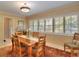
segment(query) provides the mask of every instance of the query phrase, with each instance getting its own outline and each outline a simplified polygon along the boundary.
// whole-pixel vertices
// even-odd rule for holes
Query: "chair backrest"
[[[29,33],[27,31],[23,31],[23,35],[27,35]]]
[[[75,33],[74,36],[73,40],[79,41],[79,33]]]
[[[17,36],[16,35],[12,35],[11,40],[13,45],[15,43],[15,39]]]
[[[44,56],[45,52],[45,41],[46,43],[45,39],[46,41],[46,36],[40,36],[39,39],[39,41],[37,45],[35,46],[37,46],[36,55],[37,56]]]
[[[39,39],[38,45],[38,49],[44,49],[46,41],[46,36],[40,36]]]
[[[32,32],[32,36],[35,37],[39,37],[39,32]]]
[[[13,33],[11,38],[12,46],[12,50],[13,52],[15,45],[15,41]]]
[[[17,50],[18,47],[20,47],[20,42],[17,36],[16,35],[12,35],[11,39],[12,43],[12,50]]]
[[[15,35],[23,35],[23,32],[16,32]]]
[[[14,35],[12,35],[11,40],[13,46],[14,43]]]
[[[15,48],[19,47],[20,46],[20,42],[17,36],[18,35],[12,35],[12,44],[14,44]]]
[[[21,47],[20,41],[16,36],[15,38],[15,46],[16,48]]]
[[[77,44],[79,44],[79,33],[75,33],[73,38],[72,43]]]

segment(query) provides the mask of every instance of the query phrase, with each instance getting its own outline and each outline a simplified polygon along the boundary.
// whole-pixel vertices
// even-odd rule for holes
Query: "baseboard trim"
[[[13,45],[11,44],[12,43],[0,46],[0,48],[4,48],[5,47]]]

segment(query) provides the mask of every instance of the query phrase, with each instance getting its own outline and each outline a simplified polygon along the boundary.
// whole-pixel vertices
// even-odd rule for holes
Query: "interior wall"
[[[24,20],[25,23],[25,19],[23,18],[18,17],[7,13],[4,13],[0,12],[0,48],[5,46],[11,44],[11,40],[9,36],[9,38],[3,38],[7,36],[8,35],[5,35],[6,26],[5,28],[4,25],[7,25],[6,20],[8,17],[10,20],[10,28],[12,29],[12,33],[10,34],[13,34],[16,30],[18,24],[18,20]],[[6,40],[6,42],[3,41]]]
[[[4,39],[4,32],[3,34],[4,28],[3,30],[4,25],[3,22],[4,24],[3,16],[0,16],[0,40],[3,39]],[[0,43],[1,43],[1,42],[0,41]]]
[[[71,42],[73,38],[72,36],[68,36],[60,35],[56,35],[52,34],[51,36],[51,34],[47,34],[46,37],[47,37],[46,41],[46,45],[52,47],[59,49],[62,49],[63,51],[64,47],[64,43]]]
[[[47,11],[41,13],[35,14],[30,16],[29,19],[35,19],[36,18],[37,19],[49,17],[61,16],[74,14],[79,14],[79,2],[75,2],[75,3],[62,6],[61,6],[57,8],[51,9]]]
[[[9,28],[10,26],[9,25],[10,21],[9,23],[10,18],[5,18],[4,23],[4,38],[9,38],[10,34],[10,30]]]
[[[79,16],[79,2],[76,2],[76,3],[62,6],[60,7],[49,10],[48,11],[37,14],[31,16],[27,19],[30,21],[36,19],[34,20],[38,19],[36,20],[43,18],[51,17],[60,16],[70,15],[77,14]],[[62,49],[62,51],[64,47],[64,43],[72,41],[73,36],[57,35],[59,34],[56,35],[52,33],[53,34],[47,34],[46,45],[52,47],[60,49]],[[79,17],[78,18],[79,21]],[[26,18],[27,18],[27,17],[26,16]]]

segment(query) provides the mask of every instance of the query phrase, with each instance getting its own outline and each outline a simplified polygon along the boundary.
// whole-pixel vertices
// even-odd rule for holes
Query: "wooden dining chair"
[[[28,35],[28,32],[27,31],[23,31],[23,35]]]
[[[14,36],[13,33],[11,37],[12,46],[12,50],[11,50],[13,57],[14,55],[15,49],[14,51],[15,47],[15,43]]]
[[[32,32],[32,36],[35,37],[39,37],[39,32]]]
[[[39,40],[37,44],[35,44],[37,45],[33,47],[33,56],[39,57],[40,56],[45,56],[45,46],[46,40],[46,36],[43,36],[39,37]]]
[[[18,32],[20,31],[16,32],[15,31],[15,35],[23,35],[23,32]]]
[[[14,45],[11,45],[14,47],[12,48],[14,52],[14,56],[18,56],[19,57],[23,56],[27,54],[26,51],[26,47],[22,46],[24,45],[20,43],[20,41],[16,35],[15,34],[13,38],[14,42],[13,40]]]
[[[75,53],[75,50],[79,50],[79,33],[75,33],[72,41],[64,44],[64,51],[66,52],[67,49],[70,49],[71,55],[72,57]]]

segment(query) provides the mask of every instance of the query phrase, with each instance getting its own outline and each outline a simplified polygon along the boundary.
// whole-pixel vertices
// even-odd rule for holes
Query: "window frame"
[[[36,20],[38,21],[38,25],[37,26],[38,26],[38,32],[40,32],[39,30],[41,29],[39,29],[40,25],[39,24],[40,23],[40,20],[43,20],[44,21],[44,31],[43,31],[44,33],[53,33],[58,35],[72,35],[72,33],[70,34],[69,33],[66,33],[66,29],[65,28],[66,28],[66,20],[65,17],[67,17],[67,16],[60,16],[60,17],[63,17],[62,21],[63,20],[63,25],[62,26],[63,26],[63,32],[62,33],[55,33],[55,17],[50,17],[50,18],[43,18],[43,19]],[[49,26],[52,26],[52,32],[49,32],[48,31],[46,32],[46,26],[50,27]],[[46,20],[48,19],[49,21],[52,18],[52,25],[46,25]],[[33,20],[33,25],[32,26],[33,26],[33,31],[34,31],[34,22],[35,20]],[[78,21],[78,15],[75,15],[77,17],[77,21]],[[78,29],[77,32],[79,32],[79,28],[77,27],[77,29]],[[74,15],[67,15],[71,17],[71,16],[74,16]],[[76,25],[79,26],[79,24]],[[41,32],[42,32],[42,31]]]

